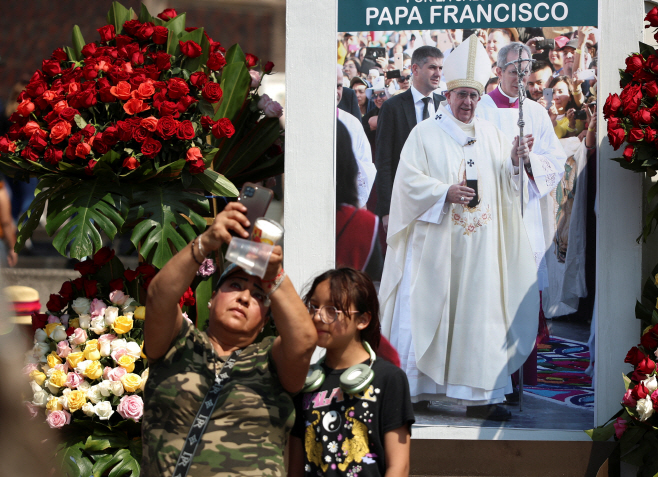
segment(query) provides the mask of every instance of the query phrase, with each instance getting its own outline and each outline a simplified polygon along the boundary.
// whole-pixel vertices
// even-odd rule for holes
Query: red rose
[[[61,73],[61,67],[59,62],[55,60],[43,60],[42,65],[42,69],[46,75],[53,77]]]
[[[171,116],[162,116],[158,121],[156,132],[158,135],[164,139],[168,139],[175,135],[178,129],[178,121]]]
[[[53,52],[51,56],[51,59],[56,60],[60,62],[66,61],[68,60],[68,56],[65,51],[61,48],[56,48]]]
[[[103,247],[94,254],[93,259],[94,264],[102,266],[109,262],[115,255],[115,251],[107,247]]]
[[[180,299],[178,304],[182,307],[188,305],[186,306],[191,306],[195,305],[196,301],[195,299],[193,290],[189,287],[188,288]]]
[[[85,294],[87,298],[91,298],[95,297],[98,293],[97,283],[99,283],[95,280],[84,280],[83,283]]]
[[[246,64],[248,68],[249,68],[255,67],[259,60],[255,55],[251,54],[247,54],[246,57]]]
[[[46,326],[48,318],[48,314],[44,313],[43,314],[39,313],[34,313],[31,315],[32,323],[32,328],[33,334],[37,329],[42,328]]]
[[[189,162],[189,170],[191,174],[196,174],[203,173],[206,168],[205,165],[204,160],[200,159],[195,160],[197,161]]]
[[[62,284],[59,293],[65,300],[70,301],[73,299],[74,292],[73,287],[70,281],[67,281]]]
[[[169,98],[174,99],[178,99],[189,93],[189,88],[186,82],[180,78],[170,78],[167,83],[168,94]]]
[[[36,162],[39,158],[39,154],[31,148],[30,147],[26,147],[21,151],[21,155],[24,159],[29,160],[33,162]]]
[[[231,121],[227,118],[221,118],[216,122],[212,128],[212,134],[215,138],[219,139],[223,137],[227,137],[229,138],[235,133],[235,129]]]
[[[208,81],[208,76],[203,72],[199,71],[194,73],[190,76],[190,83],[194,86],[199,89],[202,89],[204,86]]]
[[[150,106],[139,99],[130,99],[124,104],[123,108],[125,112],[129,115],[134,115],[144,111],[150,109]]]
[[[654,80],[655,76],[655,74],[648,72],[644,69],[639,69],[641,70],[636,71],[634,75],[633,76],[633,81],[639,83],[643,84],[650,81]]]
[[[203,87],[202,96],[203,98],[210,103],[215,103],[221,100],[223,92],[219,84],[214,82],[209,82]]]
[[[645,28],[654,27],[658,27],[658,7],[654,7],[650,12],[648,12],[644,20],[650,23],[648,24],[650,25],[645,26]]]
[[[163,26],[155,26],[152,39],[155,44],[162,45],[166,43],[168,39],[169,29]]]
[[[103,155],[109,151],[109,147],[103,140],[103,134],[99,133],[91,138],[90,143],[94,151],[98,152],[101,155]]]
[[[40,79],[36,80],[32,79],[24,89],[31,98],[36,98],[42,95],[48,88],[48,86],[46,82]]]
[[[111,93],[119,99],[124,100],[128,100],[131,96],[132,87],[129,82],[123,81],[119,81],[116,86],[112,86],[110,89]]]
[[[159,108],[159,112],[161,116],[171,116],[175,118],[179,117],[180,113],[176,103],[169,101],[165,101],[160,104]]]
[[[658,337],[650,330],[642,335],[640,343],[645,349],[652,350],[658,347]]]
[[[77,97],[77,102],[76,107],[85,108],[89,108],[93,106],[97,103],[96,90],[90,88],[83,91],[81,91]]]
[[[96,54],[97,48],[96,44],[94,43],[89,43],[84,46],[81,51],[82,55],[86,58],[88,58],[92,57]]]
[[[268,61],[263,68],[263,72],[266,74],[270,74],[273,69],[274,65],[274,63],[270,61]]]
[[[111,125],[106,128],[103,132],[102,136],[102,140],[108,147],[112,147],[118,142],[119,138],[119,132],[116,126]]]
[[[645,141],[649,142],[653,142],[656,138],[657,131],[651,128],[652,127],[647,127],[645,130]]]
[[[111,25],[106,25],[96,30],[100,33],[99,34],[102,42],[104,43],[114,39],[116,35],[115,33],[115,29],[114,25],[109,24]]]
[[[222,69],[226,65],[226,61],[222,53],[211,53],[207,62],[207,67],[212,71],[216,71]]]
[[[129,170],[133,170],[140,166],[139,162],[135,157],[131,156],[126,158],[125,158],[123,162],[122,167],[129,169]]]
[[[13,142],[9,140],[7,136],[2,136],[0,139],[0,152],[6,153],[11,152],[15,152],[16,148],[16,144]]]
[[[208,130],[212,128],[214,124],[214,122],[210,116],[205,115],[201,117],[200,122],[204,130]]]
[[[40,130],[39,124],[34,121],[28,121],[22,129],[24,134],[26,138],[29,138],[31,135]]]
[[[116,101],[116,97],[111,93],[111,88],[110,86],[106,86],[99,89],[98,94],[99,92],[99,98],[101,102],[106,103],[114,102]]]
[[[641,101],[642,97],[641,86],[637,85],[630,84],[625,87],[621,94],[620,99],[623,106],[624,112],[628,114],[637,111]]]
[[[151,136],[150,132],[145,128],[141,126],[139,126],[134,130],[133,135],[133,139],[134,139],[138,142],[143,143],[147,138]]]
[[[117,121],[117,125],[119,140],[126,142],[130,141],[132,139],[133,131],[133,127],[132,123],[125,121]]]
[[[129,20],[124,23],[123,28],[129,35],[133,35],[134,36],[137,30],[141,25],[141,21],[140,23],[139,20]]]
[[[79,277],[71,282],[76,288],[79,292],[80,291],[83,289],[83,278],[81,277]]]
[[[625,62],[627,67],[625,72],[633,74],[644,67],[645,59],[639,54],[634,54],[626,58]]]
[[[133,93],[131,94],[139,99],[146,99],[152,97],[155,92],[155,88],[151,82],[145,82],[140,84],[136,91],[131,92]]]
[[[625,149],[623,153],[623,155],[624,159],[628,162],[632,162],[632,158],[635,150],[634,146],[630,145],[628,145]]]
[[[636,366],[636,372],[647,376],[652,374],[656,368],[656,363],[647,356],[639,362]]]
[[[159,51],[152,54],[151,57],[154,62],[157,69],[161,71],[167,70],[172,66],[170,61],[171,55],[163,51]]]
[[[169,21],[177,16],[177,13],[175,9],[171,8],[167,8],[157,16],[159,18],[165,21]]]
[[[638,142],[644,138],[644,131],[640,128],[632,128],[629,133],[628,142],[633,143],[634,143]]]
[[[75,152],[75,156],[84,159],[86,156],[90,154],[91,150],[91,148],[89,144],[80,142],[76,147]]]
[[[658,84],[655,80],[647,83],[643,85],[645,92],[648,97],[654,97],[658,96]]]
[[[137,267],[135,271],[138,273],[140,273],[146,277],[150,277],[151,278],[156,275],[157,271],[154,266],[153,266],[149,264],[142,264]]]
[[[160,142],[154,139],[149,137],[142,143],[141,150],[142,154],[148,158],[152,158],[160,152],[162,146]]]
[[[634,367],[642,361],[646,356],[639,348],[634,347],[629,350],[624,361],[624,362],[633,365]]]
[[[90,176],[93,175],[93,170],[98,161],[94,160],[95,159],[90,159],[88,162],[88,163],[84,170],[85,174]]]
[[[636,400],[644,399],[649,393],[649,391],[643,383],[639,383],[633,388],[631,393],[632,397]]]
[[[202,49],[200,45],[194,41],[190,40],[183,42],[179,40],[179,44],[182,54],[190,58],[195,58],[199,57],[202,53]]]
[[[651,123],[652,119],[650,110],[646,108],[643,108],[631,114],[631,118],[636,126],[642,125],[646,125]]]
[[[79,110],[69,107],[65,107],[67,108],[62,109],[59,114],[60,119],[61,119],[68,122],[68,123],[72,123],[74,119],[75,115],[79,114]]]
[[[155,132],[157,127],[158,121],[158,119],[153,116],[150,116],[146,118],[141,119],[140,126],[151,132]]]
[[[153,35],[154,31],[154,24],[151,22],[142,23],[135,33],[135,35],[140,41],[144,41],[148,39]]]
[[[195,133],[194,126],[192,122],[188,120],[184,120],[179,123],[178,128],[176,134],[177,138],[184,140],[190,140],[194,138],[196,134]]]
[[[647,57],[647,59],[645,63],[645,67],[650,69],[653,73],[658,73],[658,57],[654,54],[652,54]]]
[[[124,276],[127,281],[131,282],[135,280],[139,274],[139,272],[131,270],[125,270],[124,272]]]
[[[82,275],[91,275],[97,273],[98,269],[97,265],[93,261],[89,260],[85,260],[77,263],[74,267],[74,270],[78,271]]]
[[[52,312],[59,312],[69,303],[64,298],[57,294],[51,294],[49,300],[46,305],[47,309]]]
[[[124,283],[122,278],[116,278],[118,279],[111,280],[109,283],[110,292],[118,290],[123,290],[124,286]]]
[[[179,112],[179,113],[183,113],[187,110],[189,106],[198,101],[190,95],[186,95],[179,99],[179,100],[176,105],[176,107]]]
[[[44,151],[47,145],[47,141],[45,139],[42,135],[38,133],[34,133],[30,138],[28,142],[29,146],[36,151]]]
[[[188,150],[186,154],[186,161],[189,162],[194,162],[198,160],[199,159],[203,159],[202,153],[198,147],[193,147],[189,149]]]
[[[31,113],[35,111],[35,105],[28,99],[26,99],[21,102],[18,106],[16,111],[17,113],[25,118],[28,118]]]
[[[63,151],[52,147],[47,148],[44,154],[44,158],[45,162],[52,165],[56,165],[62,160],[63,156]]]

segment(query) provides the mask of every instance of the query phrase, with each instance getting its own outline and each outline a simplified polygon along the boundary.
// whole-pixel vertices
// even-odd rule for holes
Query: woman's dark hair
[[[379,304],[376,289],[371,279],[364,273],[349,267],[327,270],[314,279],[310,288],[304,297],[304,302],[308,305],[318,285],[326,280],[329,280],[330,296],[333,305],[339,310],[343,312],[346,319],[353,317],[349,312],[352,304],[360,314],[370,313],[371,319],[369,325],[359,333],[361,341],[367,341],[376,352],[378,348],[381,336],[379,312]]]
[[[359,75],[361,71],[361,61],[357,58],[354,56],[350,56],[345,59],[343,64],[345,65],[348,61],[352,61],[353,62],[355,66],[357,71],[357,75]]]
[[[358,168],[352,146],[351,136],[342,121],[336,120],[337,131],[336,138],[336,206],[338,210],[341,204],[348,204],[358,208],[358,199],[357,182]]]
[[[558,75],[560,76],[553,77],[548,84],[547,88],[553,88],[560,82],[564,82],[567,86],[569,91],[570,97],[569,101],[565,107],[565,112],[572,108],[578,110],[580,109],[576,104],[574,97],[574,86],[571,77],[564,75]]]

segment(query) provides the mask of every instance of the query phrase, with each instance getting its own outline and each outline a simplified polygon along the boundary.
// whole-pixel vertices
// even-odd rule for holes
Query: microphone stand
[[[523,133],[524,124],[523,113],[523,103],[526,97],[525,93],[524,78],[529,72],[528,66],[537,60],[530,58],[523,58],[524,47],[519,44],[518,51],[518,58],[505,64],[503,68],[504,72],[509,65],[514,65],[517,72],[518,87],[519,113],[518,125],[519,129],[519,146],[524,136]],[[519,173],[520,205],[521,215],[523,218],[524,210],[524,178],[523,170],[525,167],[525,158],[519,157]],[[523,382],[524,378],[523,365],[519,370],[519,411],[523,412]]]

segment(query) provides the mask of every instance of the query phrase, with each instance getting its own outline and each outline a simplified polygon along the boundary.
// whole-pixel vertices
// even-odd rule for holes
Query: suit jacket
[[[377,204],[376,211],[379,216],[385,216],[389,214],[390,203],[393,184],[400,157],[401,151],[411,131],[416,125],[416,115],[413,97],[410,88],[408,90],[385,101],[380,109],[376,135],[375,163],[378,171],[375,183],[377,188]],[[434,94],[434,103],[437,110],[439,103],[446,99],[442,95]]]
[[[356,96],[355,92],[351,89],[347,87],[343,87],[343,92],[341,100],[338,105],[338,108],[343,110],[355,116],[359,121],[362,117]]]

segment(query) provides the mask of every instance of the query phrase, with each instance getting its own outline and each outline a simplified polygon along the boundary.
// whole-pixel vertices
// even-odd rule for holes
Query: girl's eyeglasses
[[[312,319],[319,313],[321,321],[326,324],[331,324],[336,321],[338,315],[345,312],[339,310],[334,306],[323,306],[318,308],[314,305],[310,304],[306,306],[309,314]],[[359,313],[358,311],[351,311],[346,314]]]
[[[405,82],[411,79],[411,75],[406,75],[408,76],[401,76],[398,78],[398,82]]]
[[[386,92],[383,91],[379,93],[372,93],[372,97],[373,99],[377,98],[381,98],[382,99],[386,97]]]

